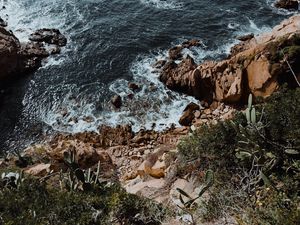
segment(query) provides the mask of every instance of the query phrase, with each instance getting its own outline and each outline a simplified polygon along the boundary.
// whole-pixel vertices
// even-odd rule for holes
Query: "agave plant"
[[[64,160],[69,169],[68,175],[66,177],[61,171],[60,176],[60,180],[61,188],[63,188],[63,184],[64,182],[66,188],[70,191],[78,190],[81,186],[84,191],[88,191],[92,189],[94,185],[102,184],[101,183],[99,179],[100,169],[100,162],[99,160],[96,172],[92,171],[91,168],[84,170],[79,167],[79,165],[76,160],[75,154],[75,150],[73,149],[64,153]]]

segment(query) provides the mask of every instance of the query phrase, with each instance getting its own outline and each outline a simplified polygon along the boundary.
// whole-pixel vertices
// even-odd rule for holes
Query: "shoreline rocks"
[[[172,90],[184,93],[193,96],[210,104],[214,101],[235,104],[240,104],[245,102],[250,92],[256,97],[267,97],[277,90],[281,84],[287,82],[291,87],[295,86],[295,81],[291,73],[285,60],[289,61],[299,80],[300,78],[300,16],[296,15],[284,21],[279,25],[273,28],[271,32],[262,34],[254,37],[252,34],[240,38],[242,42],[232,47],[231,55],[227,59],[220,61],[206,61],[197,66],[193,60],[189,55],[178,64],[171,60],[166,63],[162,68],[160,72],[160,81]]]
[[[66,39],[58,30],[54,29],[46,29],[38,30],[37,33],[41,36],[30,39],[33,40],[27,43],[21,43],[18,39],[12,32],[7,30],[2,26],[0,24],[0,65],[1,69],[0,74],[0,79],[1,83],[12,80],[15,76],[19,76],[33,71],[39,68],[42,64],[42,60],[46,58],[51,54],[60,52],[60,47],[66,45]],[[51,44],[55,50],[51,50],[51,52],[48,52],[45,47],[45,43]]]
[[[44,28],[36,31],[30,35],[29,40],[35,42],[43,42],[48,44],[52,44],[61,47],[66,46],[67,42],[67,38],[63,35],[61,33],[58,29],[50,29]]]

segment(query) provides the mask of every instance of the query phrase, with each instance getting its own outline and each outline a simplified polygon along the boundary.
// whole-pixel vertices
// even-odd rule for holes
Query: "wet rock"
[[[279,0],[275,3],[275,7],[280,8],[287,9],[291,9],[298,10],[299,6],[299,2],[296,0]]]
[[[114,105],[117,109],[121,107],[122,105],[122,99],[120,95],[116,95],[112,97],[111,101],[112,105]]]
[[[138,90],[140,88],[138,84],[131,82],[128,84],[128,88],[134,91]]]
[[[49,54],[43,46],[42,44],[38,43],[28,42],[30,43],[22,44],[20,49],[18,53],[20,62],[19,65],[19,69],[22,71],[30,72],[35,70],[40,67],[41,67],[43,59],[49,56]]]
[[[8,25],[6,21],[4,21],[0,16],[0,26],[5,27]]]
[[[134,98],[134,94],[131,93],[126,96],[130,99],[133,99]]]
[[[172,60],[177,60],[182,58],[183,57],[182,53],[183,47],[181,46],[176,46],[168,50],[169,58]]]
[[[33,71],[40,67],[43,59],[49,56],[49,52],[45,49],[43,43],[31,42],[21,44],[12,32],[8,31],[2,26],[0,26],[0,69],[1,67],[0,74],[0,80],[11,80],[17,76],[21,74],[25,74]]]
[[[186,41],[182,43],[182,47],[185,48],[189,48],[194,46],[195,47],[203,46],[203,44],[200,40],[196,39],[191,39],[193,40]]]
[[[61,48],[58,46],[56,46],[50,49],[50,53],[51,55],[60,54],[61,52]]]
[[[200,106],[197,104],[192,102],[188,104],[184,110],[185,111],[193,111],[200,110]]]
[[[90,116],[87,116],[83,118],[83,122],[84,121],[88,123],[91,123],[95,121],[94,117]]]
[[[254,36],[254,34],[252,33],[250,34],[239,36],[238,35],[237,40],[242,41],[246,41],[251,40]]]
[[[154,68],[159,69],[160,69],[168,62],[165,60],[159,60],[151,66]]]
[[[283,49],[296,49],[299,45],[300,19],[300,15],[296,15],[284,21],[270,32],[258,35],[254,37],[251,35],[241,38],[242,42],[232,49],[233,53],[228,59],[220,61],[206,61],[197,66],[191,57],[188,57],[178,64],[173,61],[167,62],[163,68],[160,75],[160,80],[170,89],[193,96],[210,104],[214,101],[235,104],[241,101],[246,101],[248,95],[251,93],[255,96],[269,97],[274,91],[278,90],[280,84],[286,82],[292,87],[294,82],[288,79],[286,73],[289,69],[284,61],[278,58],[278,48]],[[296,74],[299,74],[299,52],[295,50],[292,54],[286,54]],[[185,112],[184,124],[188,124],[193,116]]]
[[[53,44],[61,47],[66,45],[67,43],[67,38],[63,35],[61,33],[58,29],[50,29],[44,28],[36,31],[32,34],[30,35],[29,40],[36,42],[44,42],[49,44]]]

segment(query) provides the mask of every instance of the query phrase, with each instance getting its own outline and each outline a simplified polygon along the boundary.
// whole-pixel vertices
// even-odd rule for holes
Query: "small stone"
[[[128,85],[128,86],[131,90],[135,91],[139,89],[139,87],[136,83],[130,82]]]
[[[111,102],[116,108],[120,108],[122,104],[122,99],[120,95],[116,95],[112,97]]]
[[[211,113],[215,116],[219,116],[220,114],[220,110],[218,109],[215,110]]]
[[[207,119],[208,118],[206,114],[202,114],[200,118],[201,119]]]
[[[199,110],[196,110],[194,114],[196,116],[194,117],[198,119],[199,117],[200,119],[201,113]]]
[[[202,112],[204,112],[204,114],[209,115],[212,113],[211,109],[206,109]]]
[[[126,96],[130,99],[133,99],[134,98],[134,94],[131,93]]]
[[[147,148],[144,152],[144,155],[147,155],[151,153],[152,152],[148,149]]]
[[[83,118],[83,122],[84,121],[88,123],[90,123],[94,122],[94,118],[90,116],[87,116]]]

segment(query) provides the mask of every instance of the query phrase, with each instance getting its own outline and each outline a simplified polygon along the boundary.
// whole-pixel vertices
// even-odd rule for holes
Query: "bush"
[[[210,219],[232,213],[240,224],[288,224],[292,225],[298,223],[300,216],[300,135],[300,88],[292,90],[283,89],[262,103],[256,106],[256,115],[260,122],[246,122],[245,116],[238,113],[232,121],[222,122],[210,126],[204,125],[188,137],[182,140],[178,147],[182,162],[182,170],[188,173],[187,165],[194,163],[199,170],[213,169],[216,173],[216,183],[205,207],[207,212],[202,218]],[[257,202],[263,192],[265,196],[262,201]],[[229,212],[223,213],[215,209],[224,209]],[[244,197],[236,199],[236,195]]]
[[[130,225],[139,224],[155,225],[160,223],[164,216],[165,211],[161,206],[150,201],[128,193],[117,184],[107,185],[101,188],[89,192],[77,191],[73,191],[69,192],[50,187],[34,178],[26,177],[17,189],[5,186],[0,189],[0,224],[12,224],[16,225],[31,224],[68,224],[72,225],[77,224],[83,225],[98,224],[126,224]]]

